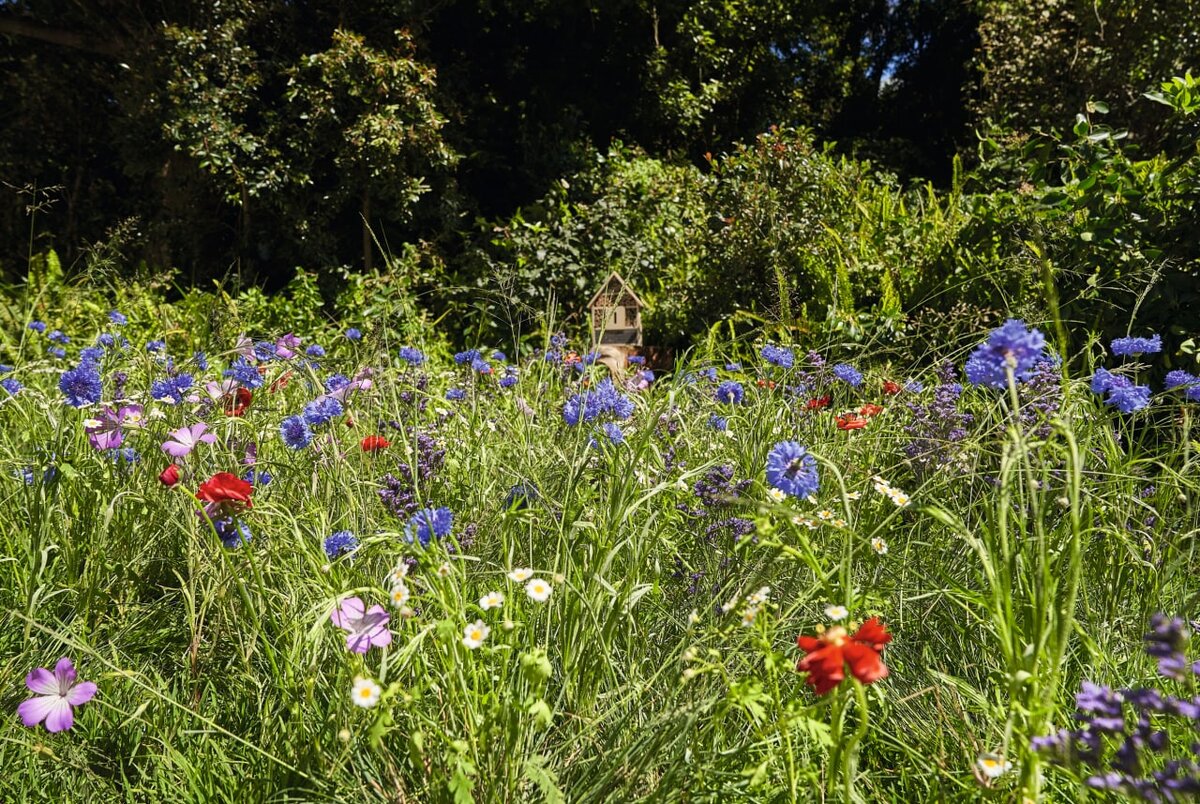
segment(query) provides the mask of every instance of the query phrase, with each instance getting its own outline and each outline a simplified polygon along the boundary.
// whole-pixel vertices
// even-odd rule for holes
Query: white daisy
[[[976,766],[980,774],[987,779],[996,779],[1008,772],[1012,766],[1010,762],[995,754],[986,753],[979,756],[976,761]]]
[[[438,576],[442,578],[446,578],[450,576],[452,571],[449,563],[442,563],[439,567],[437,571]]]
[[[398,583],[392,587],[390,594],[390,600],[392,605],[397,608],[403,608],[411,598],[411,594],[409,589],[404,583]]]
[[[486,611],[496,608],[500,608],[504,602],[504,595],[497,591],[492,591],[483,596],[479,602],[480,607]]]
[[[870,542],[872,549],[878,554],[883,555],[888,552],[888,546],[885,540],[876,536]]]
[[[533,570],[528,568],[515,568],[506,575],[512,581],[518,583],[522,583],[533,577]]]
[[[830,605],[825,608],[826,617],[833,621],[840,621],[846,618],[849,613],[846,607],[839,605]]]
[[[767,490],[767,495],[770,500],[776,503],[781,503],[785,501],[787,497],[786,493],[776,488],[772,487]]]
[[[533,578],[525,585],[525,590],[530,598],[538,602],[545,602],[550,596],[552,592],[552,588],[549,583],[544,580],[537,578]]]
[[[354,704],[364,708],[374,707],[380,700],[382,693],[380,685],[370,678],[360,676],[356,676],[353,683],[351,696]]]
[[[465,628],[462,640],[463,645],[472,650],[479,648],[486,639],[490,632],[490,628],[481,620],[476,620],[474,623],[469,625]]]

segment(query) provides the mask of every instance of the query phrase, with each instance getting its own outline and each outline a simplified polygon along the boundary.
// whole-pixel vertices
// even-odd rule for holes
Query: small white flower
[[[725,437],[730,440],[736,440],[736,434],[732,429],[727,427],[723,432]]]
[[[896,506],[902,508],[908,506],[912,500],[903,492],[894,488],[888,496]]]
[[[465,629],[462,641],[463,645],[472,650],[479,648],[486,639],[490,632],[490,628],[481,620],[477,620],[472,624],[468,625]]]
[[[398,583],[392,587],[390,594],[390,600],[392,605],[397,608],[404,608],[412,596],[409,589],[404,583]]]
[[[1010,762],[995,754],[986,753],[979,756],[976,761],[976,766],[980,774],[987,779],[996,779],[1008,772],[1012,766]]]
[[[497,591],[492,591],[483,596],[479,602],[480,607],[486,611],[496,608],[500,608],[504,602],[504,595]]]
[[[687,621],[688,625],[693,625],[699,622],[700,616],[698,610],[694,609],[688,614]]]
[[[440,578],[448,578],[451,574],[451,568],[449,563],[444,562],[438,567],[437,573]]]
[[[878,554],[883,555],[888,553],[888,546],[885,540],[879,537],[875,537],[870,542],[872,549]]]
[[[166,414],[162,409],[155,407],[147,414],[147,418],[155,420],[161,420],[166,418]]]
[[[97,428],[101,427],[104,423],[100,420],[95,418],[90,418],[82,420],[82,425],[86,428]]]
[[[833,512],[827,509],[822,509],[816,513],[818,518],[823,521],[828,521],[833,520],[834,516]]]
[[[831,521],[831,525],[836,528],[844,528],[848,525],[847,521],[841,518],[835,518]]]
[[[766,602],[769,598],[770,593],[770,589],[768,586],[764,586],[754,593],[750,594],[747,598],[747,603],[752,606],[759,606]]]
[[[839,605],[830,605],[825,608],[826,617],[833,621],[840,621],[846,618],[849,613],[846,607]]]
[[[409,569],[409,565],[402,561],[395,566],[387,575],[386,582],[391,586],[395,586],[403,583],[408,575]]]
[[[785,501],[787,497],[786,493],[779,489],[772,487],[767,490],[767,495],[770,500],[776,503],[781,503]]]
[[[537,602],[545,602],[550,596],[552,592],[552,588],[549,583],[544,580],[537,578],[533,578],[525,585],[525,590],[529,597]]]
[[[533,575],[533,570],[528,568],[515,568],[506,575],[512,581],[518,583],[522,583],[530,579]]]
[[[847,493],[845,498],[849,501],[855,501],[861,499],[861,492],[857,491],[852,491]]]
[[[742,619],[742,625],[748,627],[753,625],[760,610],[760,608],[756,606],[748,606],[743,610]]]
[[[360,676],[356,676],[353,683],[351,696],[354,704],[364,708],[373,708],[379,701],[383,692],[380,685],[370,678]]]

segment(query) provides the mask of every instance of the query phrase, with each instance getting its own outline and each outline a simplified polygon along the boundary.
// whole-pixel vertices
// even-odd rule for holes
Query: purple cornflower
[[[346,646],[349,651],[360,654],[366,654],[371,647],[384,647],[390,644],[392,640],[391,632],[387,627],[390,617],[384,608],[377,604],[367,610],[361,598],[351,597],[343,600],[340,606],[331,613],[331,620],[334,625],[348,632],[346,638]]]
[[[793,351],[785,347],[776,346],[772,344],[765,344],[761,350],[761,355],[767,362],[785,369],[790,369],[794,366],[795,356]]]
[[[94,364],[85,361],[75,368],[66,371],[60,376],[59,389],[67,398],[67,403],[77,408],[90,404],[96,404],[100,402],[102,394],[102,384],[98,367]]]
[[[1113,340],[1110,345],[1112,354],[1119,356],[1130,356],[1144,353],[1148,354],[1157,353],[1162,350],[1161,335],[1155,334],[1149,338],[1135,337],[1127,337]]]
[[[324,550],[330,561],[342,555],[351,553],[358,549],[359,542],[352,532],[347,530],[343,530],[334,533],[325,539],[323,543]]]
[[[741,404],[744,399],[744,390],[742,385],[735,381],[728,380],[719,384],[714,392],[714,398],[721,403],[733,405]]]
[[[245,388],[253,390],[263,386],[263,378],[256,366],[243,357],[240,357],[224,371],[222,376],[233,379]]]
[[[453,357],[455,363],[459,365],[467,365],[472,364],[476,361],[481,359],[481,354],[478,349],[470,349],[455,354]]]
[[[776,443],[767,456],[766,473],[767,480],[772,486],[793,496],[803,499],[815,494],[819,487],[819,476],[816,461],[807,451],[805,447],[794,441],[785,441]]]
[[[451,511],[445,507],[427,508],[417,511],[406,526],[405,531],[405,539],[410,544],[417,542],[423,547],[427,547],[433,539],[442,539],[449,535],[452,528],[453,516]]]
[[[1036,364],[1045,358],[1045,337],[1039,330],[1026,327],[1023,321],[1012,319],[990,333],[988,340],[976,348],[966,363],[966,377],[971,384],[1003,388],[1008,384],[1007,373],[1010,369],[1016,380],[1025,380]]]
[[[27,323],[27,328],[40,334],[44,333],[48,325],[41,321],[35,320]]]
[[[184,400],[184,392],[192,387],[194,382],[193,378],[190,374],[182,373],[151,383],[151,395],[155,400],[181,405]]]
[[[835,364],[832,369],[834,376],[853,387],[857,387],[861,385],[863,381],[863,375],[854,367],[848,364]]]
[[[288,447],[294,450],[304,449],[312,442],[313,434],[303,417],[296,415],[283,419],[279,427],[281,438]]]
[[[109,321],[118,326],[125,326],[128,322],[127,316],[116,310],[111,310],[108,314]]]
[[[344,334],[347,339],[353,341],[358,341],[362,339],[362,334],[360,330],[352,327],[345,330]]]
[[[74,722],[74,707],[79,707],[93,699],[97,691],[97,684],[89,681],[79,681],[72,660],[64,656],[56,664],[53,672],[39,666],[26,676],[26,686],[37,696],[26,700],[17,707],[24,726],[32,728],[44,722],[47,731],[54,733],[70,729]]]
[[[162,443],[161,449],[174,458],[179,459],[187,456],[197,446],[201,443],[213,444],[216,440],[216,435],[207,431],[207,423],[199,422],[190,426],[183,427],[169,433],[170,439]]]
[[[418,366],[423,364],[426,359],[424,354],[419,349],[409,346],[401,347],[398,353],[399,358],[411,366]]]
[[[311,427],[317,427],[326,424],[344,413],[344,407],[338,399],[332,396],[321,396],[305,405],[302,416],[305,422]]]
[[[11,395],[16,395],[23,387],[22,383],[14,378],[11,377],[0,380],[0,388],[2,388]]]

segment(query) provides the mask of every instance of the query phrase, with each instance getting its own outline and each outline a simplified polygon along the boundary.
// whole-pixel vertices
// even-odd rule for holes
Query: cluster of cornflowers
[[[583,423],[591,423],[603,418],[610,419],[601,424],[601,430],[611,444],[621,444],[624,440],[624,435],[616,421],[628,420],[634,410],[634,403],[616,388],[610,379],[604,379],[599,382],[594,389],[586,389],[572,396],[563,406],[562,415],[565,423],[572,428]],[[596,439],[592,438],[592,443],[596,444]]]
[[[1149,802],[1178,801],[1200,795],[1200,744],[1196,738],[1200,714],[1200,696],[1196,696],[1196,676],[1200,674],[1200,661],[1193,661],[1186,655],[1192,633],[1182,619],[1158,614],[1152,618],[1150,631],[1145,636],[1145,652],[1157,661],[1159,675],[1185,689],[1194,697],[1178,696],[1167,688],[1141,687],[1117,690],[1085,681],[1076,697],[1076,719],[1080,725],[1074,729],[1066,729],[1032,740],[1032,747],[1052,762],[1079,772],[1088,788],[1117,792]],[[1188,744],[1191,756],[1172,755],[1173,745]]]
[[[1105,404],[1115,407],[1122,413],[1128,414],[1149,407],[1152,390],[1148,385],[1137,385],[1131,377],[1111,372],[1102,367],[1096,370],[1090,384],[1091,390],[1096,394],[1105,396]],[[1156,334],[1149,338],[1131,337],[1117,339],[1111,342],[1110,349],[1115,356],[1127,357],[1160,352],[1162,348],[1161,337]]]
[[[378,493],[383,504],[393,515],[403,519],[412,515],[419,508],[418,491],[427,488],[444,463],[445,450],[437,439],[425,432],[417,432],[415,440],[415,458],[413,463],[399,461],[395,472],[385,475]]]
[[[912,439],[901,448],[910,464],[919,475],[926,476],[951,463],[959,456],[959,450],[956,445],[967,437],[969,428],[974,422],[974,415],[959,410],[959,401],[963,391],[962,385],[956,381],[957,373],[953,365],[946,361],[939,370],[939,384],[934,391],[932,401],[928,403],[910,401],[906,403],[911,418],[902,428]]]

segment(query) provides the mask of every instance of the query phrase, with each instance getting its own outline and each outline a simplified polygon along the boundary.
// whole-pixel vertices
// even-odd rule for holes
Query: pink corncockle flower
[[[234,353],[239,355],[252,363],[257,363],[257,357],[254,351],[254,341],[243,334],[238,336],[233,351]]]
[[[96,450],[107,450],[119,448],[124,440],[123,427],[140,424],[143,417],[143,408],[139,405],[130,405],[117,408],[105,407],[99,418],[90,420],[85,428],[90,443]]]
[[[38,696],[26,700],[17,707],[25,727],[33,728],[44,721],[46,729],[51,732],[58,732],[72,728],[74,721],[73,707],[79,707],[91,700],[97,691],[97,685],[93,682],[77,682],[77,673],[70,658],[63,657],[57,663],[52,674],[48,669],[39,667],[29,673],[26,679],[26,686]]]
[[[215,442],[216,438],[215,434],[206,432],[208,424],[200,422],[187,427],[181,428],[170,433],[171,439],[162,444],[161,448],[175,459],[186,457],[199,443],[206,443],[211,444]]]
[[[276,356],[282,359],[290,359],[296,356],[296,350],[301,346],[301,338],[293,333],[288,333],[277,340],[275,347],[275,352]]]
[[[365,610],[363,601],[357,597],[350,597],[341,602],[341,606],[331,613],[331,621],[337,626],[347,631],[346,642],[347,650],[364,655],[373,646],[383,647],[391,643],[392,635],[387,626],[390,616],[380,604]]]
[[[236,379],[230,378],[226,378],[220,381],[209,381],[206,385],[206,391],[211,400],[215,402],[223,402],[226,398],[235,393],[240,386]]]

